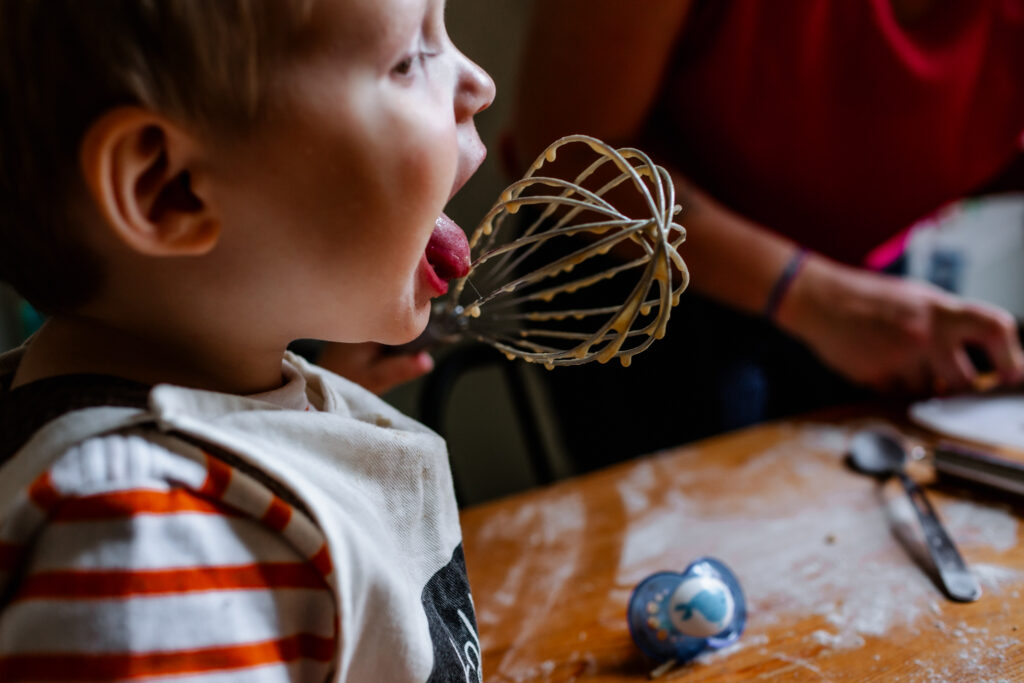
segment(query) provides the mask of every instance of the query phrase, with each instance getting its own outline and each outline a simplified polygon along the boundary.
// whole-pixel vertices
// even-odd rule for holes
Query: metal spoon
[[[857,470],[878,477],[898,476],[911,501],[922,527],[929,551],[946,591],[952,599],[967,602],[977,600],[981,594],[980,586],[968,568],[920,487],[905,472],[906,451],[901,443],[891,435],[877,430],[862,430],[855,434],[849,448],[850,461]]]

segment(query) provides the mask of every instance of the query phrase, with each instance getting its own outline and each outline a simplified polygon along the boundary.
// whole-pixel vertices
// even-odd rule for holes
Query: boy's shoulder
[[[87,374],[67,375],[44,379],[12,389],[13,369],[5,374],[0,366],[0,465],[6,462],[46,425],[68,413],[92,407],[106,407],[142,410],[146,408],[151,387],[145,384],[111,376]]]
[[[270,670],[265,681],[291,681],[295,664],[286,646],[297,637],[303,642],[301,659],[304,675],[323,681],[333,665],[338,637],[336,605],[330,583],[316,558],[325,540],[314,524],[260,483],[181,440],[167,439],[149,429],[92,437],[68,449],[18,493],[0,504],[0,591],[9,598],[2,611],[6,645],[0,661],[0,674],[21,667],[55,672],[60,680],[79,665],[103,678],[190,672],[196,653],[215,649],[226,653],[222,663],[210,658],[203,667],[232,681],[250,680],[237,666],[250,650],[277,643],[258,664]],[[53,617],[60,614],[62,628],[52,629]],[[48,653],[44,662],[37,654],[41,648]],[[226,666],[231,653],[238,660]]]
[[[280,497],[273,482],[236,467],[221,457],[215,457],[197,444],[144,427],[85,439],[70,447],[28,479],[18,494],[6,496],[0,510],[0,537],[8,534],[13,527],[6,523],[23,515],[25,507],[35,508],[32,517],[40,524],[71,523],[147,515],[197,514],[202,519],[213,520],[218,517],[254,521],[281,538],[276,543],[291,546],[290,554],[312,558],[323,546],[324,538],[303,507]],[[16,542],[13,538],[4,537],[3,542]]]
[[[154,386],[114,376],[94,374],[61,375],[10,388],[16,363],[10,363],[11,353],[0,356],[0,472],[0,536],[5,532],[4,523],[24,516],[25,506],[35,509],[28,517],[45,524],[62,518],[81,522],[80,515],[107,514],[99,511],[112,502],[126,514],[167,514],[191,510],[211,516],[245,518],[269,524],[272,532],[281,533],[289,519],[288,542],[296,544],[301,554],[312,557],[324,543],[304,504],[265,472],[213,443],[193,438],[161,424]],[[229,405],[235,397],[223,396]]]
[[[298,355],[286,352],[281,363],[287,384],[279,389],[256,397],[239,396],[170,385],[152,385],[108,375],[94,374],[63,375],[40,380],[11,389],[11,384],[24,348],[0,354],[0,467],[47,424],[69,413],[89,408],[121,408],[145,411],[156,420],[171,416],[220,417],[232,413],[294,408],[297,401],[304,403],[308,411],[326,413],[364,423],[403,431],[428,432],[426,428],[399,411],[382,399],[355,383],[307,361]]]

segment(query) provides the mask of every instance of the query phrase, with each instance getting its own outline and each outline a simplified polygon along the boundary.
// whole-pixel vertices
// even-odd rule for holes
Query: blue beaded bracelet
[[[809,251],[805,248],[801,247],[793,254],[773,285],[763,310],[763,316],[769,320],[774,321],[782,301],[807,257]]]

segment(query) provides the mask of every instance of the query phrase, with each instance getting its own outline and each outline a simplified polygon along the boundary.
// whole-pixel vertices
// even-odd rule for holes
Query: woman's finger
[[[942,395],[960,393],[971,390],[975,385],[977,378],[977,372],[963,347],[955,347],[951,349],[939,350],[933,355],[931,362],[932,384],[931,390],[938,395]]]
[[[1008,313],[999,309],[973,304],[966,309],[961,321],[961,338],[963,342],[971,342],[982,347],[990,360],[995,371],[1004,384],[1016,384],[1024,380],[1024,354],[1018,334],[1016,320]]]

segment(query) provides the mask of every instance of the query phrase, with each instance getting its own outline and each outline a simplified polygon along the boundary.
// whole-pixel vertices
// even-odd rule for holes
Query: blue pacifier
[[[736,641],[742,633],[746,623],[746,602],[737,578],[721,561],[705,556],[690,564],[682,573],[660,572],[647,577],[635,588],[629,601],[628,618],[631,637],[641,651],[656,661],[674,660],[679,663],[691,659],[706,650],[719,649]]]

